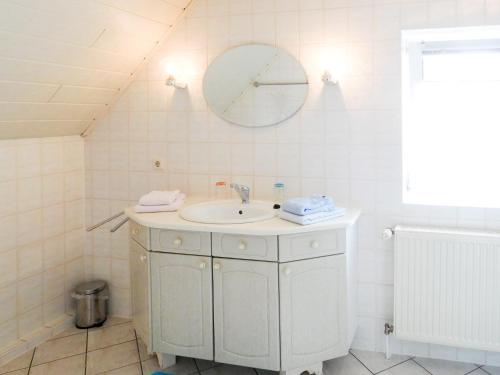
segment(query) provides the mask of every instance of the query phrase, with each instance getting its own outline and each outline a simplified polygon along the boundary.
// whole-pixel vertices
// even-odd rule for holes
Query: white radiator
[[[399,339],[493,351],[500,351],[500,233],[416,227],[399,226],[395,227],[395,299],[394,333]]]

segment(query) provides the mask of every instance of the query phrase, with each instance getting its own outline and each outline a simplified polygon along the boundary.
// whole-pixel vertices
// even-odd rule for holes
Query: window
[[[403,88],[403,201],[410,204],[479,207],[500,207],[500,27],[485,27],[481,28],[468,28],[402,31],[403,47],[402,60]]]

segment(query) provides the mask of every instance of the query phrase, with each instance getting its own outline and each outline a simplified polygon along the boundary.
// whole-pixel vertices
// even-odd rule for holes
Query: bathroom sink
[[[271,202],[257,201],[251,201],[247,204],[242,204],[240,200],[219,200],[200,203],[191,205],[184,208],[180,211],[180,216],[185,220],[202,223],[213,224],[240,224],[261,221],[270,219],[275,216],[275,211]]]

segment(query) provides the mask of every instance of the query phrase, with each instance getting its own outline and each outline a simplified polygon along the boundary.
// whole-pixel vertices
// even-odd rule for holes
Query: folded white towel
[[[143,213],[166,212],[171,212],[176,211],[183,205],[186,195],[181,192],[177,199],[170,204],[166,205],[153,205],[155,206],[149,205],[136,205],[134,209],[138,213]]]
[[[147,194],[142,196],[139,200],[139,205],[146,206],[150,206],[169,205],[173,203],[182,193],[178,190],[172,191],[152,191]]]
[[[346,209],[344,208],[336,208],[332,211],[324,212],[320,212],[312,214],[306,215],[297,215],[284,211],[280,211],[279,218],[296,223],[302,225],[308,225],[318,223],[324,221],[330,220],[345,215]]]

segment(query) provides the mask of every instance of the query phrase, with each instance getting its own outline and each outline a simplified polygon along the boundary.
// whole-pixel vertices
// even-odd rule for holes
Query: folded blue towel
[[[285,211],[301,216],[315,213],[320,212],[324,212],[333,211],[335,208],[335,206],[332,198],[328,196],[311,196],[309,197],[299,197],[290,199],[283,203],[281,208]]]

